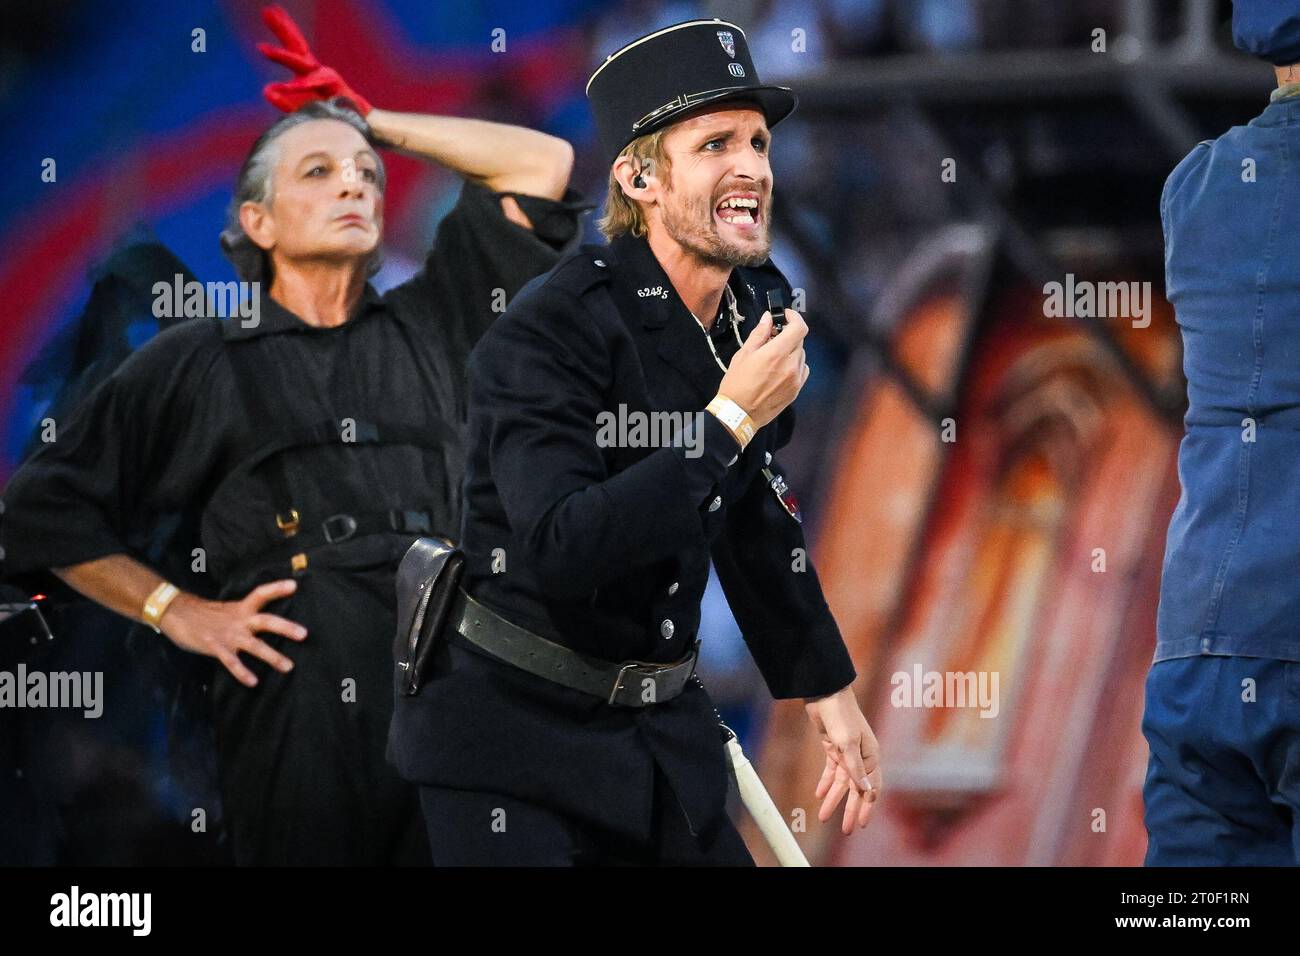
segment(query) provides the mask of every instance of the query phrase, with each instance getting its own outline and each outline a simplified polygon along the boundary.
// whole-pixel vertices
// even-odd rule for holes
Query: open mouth
[[[725,223],[738,227],[756,227],[761,221],[761,202],[757,193],[735,193],[727,196],[715,207],[715,215]]]

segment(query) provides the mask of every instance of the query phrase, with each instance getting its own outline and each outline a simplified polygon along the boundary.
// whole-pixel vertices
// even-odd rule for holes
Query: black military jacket
[[[602,413],[701,412],[724,377],[703,332],[675,291],[645,240],[625,235],[606,247],[584,246],[528,285],[472,352],[469,368],[469,446],[461,543],[466,555],[465,586],[476,598],[522,627],[606,661],[673,661],[686,655],[696,639],[711,558],[748,646],[775,698],[825,695],[849,685],[856,674],[806,553],[801,525],[783,504],[762,469],[781,475],[775,453],[791,438],[793,408],[760,431],[744,451],[711,414],[702,413],[699,448],[610,446],[599,434]],[[494,791],[541,802],[628,834],[646,835],[654,759],[662,766],[696,833],[715,824],[725,809],[725,759],[712,704],[697,684],[676,698],[641,710],[618,708],[493,660],[453,634],[431,679],[416,697],[398,701],[389,753],[407,778],[464,789]],[[743,319],[741,339],[757,324],[768,287],[790,288],[772,264],[733,270],[729,284]],[[713,343],[723,363],[740,347],[727,324],[726,296]]]

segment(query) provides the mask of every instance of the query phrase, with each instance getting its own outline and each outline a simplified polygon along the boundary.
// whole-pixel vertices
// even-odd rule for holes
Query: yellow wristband
[[[706,410],[714,415],[729,431],[743,450],[752,439],[756,430],[755,424],[747,412],[735,402],[723,395],[719,394],[706,406]]]
[[[144,603],[142,615],[143,622],[152,628],[157,633],[161,633],[160,622],[163,615],[174,599],[179,595],[180,591],[175,585],[164,581],[149,596]]]

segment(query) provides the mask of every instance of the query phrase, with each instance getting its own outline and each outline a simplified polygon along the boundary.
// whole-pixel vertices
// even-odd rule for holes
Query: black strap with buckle
[[[311,553],[320,548],[340,543],[363,535],[385,533],[408,535],[435,536],[440,532],[433,526],[436,517],[432,511],[424,509],[392,508],[336,514],[324,519],[316,526],[302,525],[293,536],[239,562],[238,567],[243,570],[285,564],[292,575],[308,568]]]
[[[408,445],[439,454],[449,445],[459,441],[459,430],[443,420],[424,418],[418,421],[385,418],[367,419],[325,417],[318,420],[301,420],[286,414],[280,397],[270,386],[281,372],[277,351],[267,349],[261,341],[226,341],[226,349],[239,387],[237,392],[248,421],[265,440],[219,482],[209,498],[214,500],[228,482],[241,475],[256,475],[265,481],[271,503],[271,518],[287,540],[303,531],[300,521],[301,497],[294,494],[287,459],[310,447],[331,446],[358,449],[381,445]]]
[[[638,661],[612,663],[577,652],[517,626],[476,601],[461,588],[451,609],[449,622],[461,636],[493,657],[540,677],[605,700],[609,705],[637,708],[665,702],[681,694],[694,673],[699,651],[699,640],[695,641],[690,653],[678,661],[664,664]]]

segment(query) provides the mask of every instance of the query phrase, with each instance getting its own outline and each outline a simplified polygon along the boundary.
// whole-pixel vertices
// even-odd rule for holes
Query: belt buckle
[[[676,661],[667,663],[661,663],[634,661],[625,662],[621,667],[615,680],[607,702],[611,706],[621,706],[616,701],[616,697],[623,684],[625,674],[630,670],[640,669],[640,673],[651,677],[677,668],[689,659],[691,663],[691,671],[683,683],[689,682],[694,673],[698,660],[700,641],[697,637],[689,654]]]
[[[326,518],[322,523],[322,527],[327,543],[337,543],[348,539],[355,533],[357,526],[356,520],[351,514],[341,513]],[[332,527],[332,522],[341,522],[343,529],[336,537]]]
[[[617,694],[623,687],[624,675],[630,670],[641,668],[655,668],[662,669],[664,665],[657,665],[649,662],[629,661],[622,665],[615,680],[607,702],[611,706],[621,706],[616,701]]]

